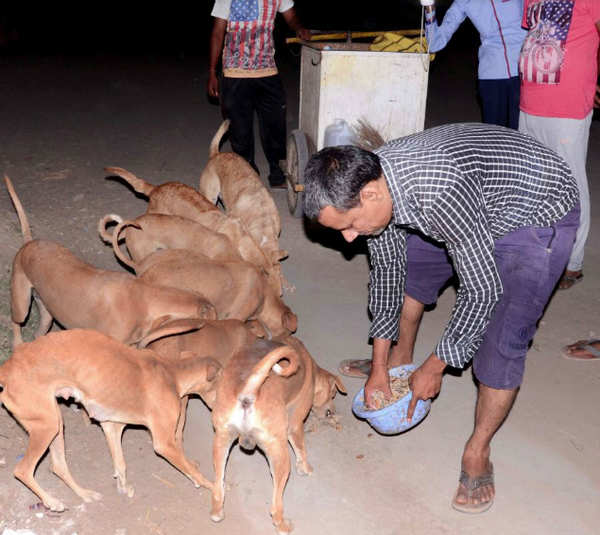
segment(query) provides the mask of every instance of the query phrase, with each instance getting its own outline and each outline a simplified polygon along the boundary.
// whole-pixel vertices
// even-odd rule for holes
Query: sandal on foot
[[[565,359],[580,361],[595,361],[600,360],[600,348],[594,347],[594,344],[600,344],[600,339],[590,339],[586,340],[582,340],[566,346],[563,349],[562,355]],[[572,353],[571,350],[575,350],[589,354],[585,356],[578,356]]]
[[[368,378],[371,370],[371,359],[348,359],[340,362],[338,369],[339,373],[347,377],[364,378]]]
[[[486,502],[475,504],[468,503],[472,498],[475,491],[481,487],[486,486],[490,486],[494,487],[494,479],[493,466],[490,462],[490,472],[477,477],[470,477],[464,470],[460,470],[459,485],[461,485],[466,489],[467,503],[458,503],[457,499],[459,492],[458,488],[456,492],[451,504],[454,509],[463,513],[474,514],[485,512],[492,506],[494,499],[493,497]]]
[[[577,283],[583,279],[583,275],[582,271],[573,271],[573,272],[566,270],[559,283],[558,289],[563,290],[569,289]]]

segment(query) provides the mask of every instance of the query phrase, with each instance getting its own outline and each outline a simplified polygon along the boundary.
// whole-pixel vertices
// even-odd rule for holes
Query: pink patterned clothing
[[[271,76],[278,73],[274,58],[273,28],[277,12],[283,12],[293,7],[293,0],[215,0],[212,16],[227,20],[227,31],[223,51],[223,73],[225,77],[242,78]]]
[[[593,107],[597,76],[597,52],[600,39],[596,25],[600,18],[600,0],[526,0],[522,26],[530,30],[524,42],[519,62],[521,81],[521,94],[520,109],[531,115],[549,117],[582,119],[588,115]]]

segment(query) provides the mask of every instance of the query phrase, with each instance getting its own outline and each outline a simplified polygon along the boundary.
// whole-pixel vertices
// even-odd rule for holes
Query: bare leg
[[[390,368],[413,362],[413,352],[417,334],[424,310],[424,305],[418,301],[405,294],[401,315],[399,322],[399,337],[397,343],[391,347],[388,363]]]
[[[465,446],[462,458],[462,468],[471,479],[483,476],[491,472],[490,453],[491,440],[509,413],[516,397],[518,389],[510,390],[499,390],[480,384],[479,386],[476,410],[474,431]],[[489,483],[469,492],[463,484],[459,484],[454,503],[461,505],[479,505],[491,502],[495,494],[495,489],[493,483]]]

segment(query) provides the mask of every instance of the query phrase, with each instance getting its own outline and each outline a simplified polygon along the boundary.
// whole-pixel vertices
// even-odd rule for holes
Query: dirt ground
[[[392,438],[379,435],[351,414],[351,400],[363,382],[346,378],[349,395],[336,399],[343,426],[340,431],[327,426],[307,435],[308,454],[315,471],[308,479],[292,473],[284,497],[286,515],[294,521],[296,532],[408,534],[594,534],[600,532],[600,364],[570,362],[561,358],[560,347],[573,340],[600,334],[600,218],[596,210],[588,243],[584,281],[568,292],[557,294],[549,306],[529,355],[526,380],[509,419],[497,435],[492,453],[497,479],[497,501],[487,514],[470,517],[449,508],[459,473],[460,453],[472,427],[475,389],[470,370],[446,376],[442,391],[425,422],[407,433]],[[145,211],[145,202],[119,182],[105,179],[104,166],[122,166],[154,183],[175,179],[194,186],[207,159],[208,144],[220,121],[219,109],[205,99],[205,59],[196,57],[117,58],[99,55],[79,58],[11,56],[0,57],[0,171],[11,176],[31,223],[34,237],[56,240],[90,263],[103,268],[122,269],[96,232],[97,220],[108,212],[131,218]],[[245,454],[236,447],[229,456],[224,522],[215,525],[208,517],[209,493],[194,486],[154,452],[146,429],[127,428],[123,441],[129,477],[137,492],[131,500],[117,493],[109,454],[99,425],[86,426],[76,407],[63,406],[68,463],[80,484],[103,493],[102,501],[84,505],[49,469],[46,457],[36,470],[40,483],[68,505],[68,511],[55,515],[40,509],[37,498],[11,475],[26,447],[27,435],[5,410],[0,410],[0,533],[154,535],[178,533],[253,534],[273,532],[268,513],[272,481],[262,453]],[[284,191],[273,192],[283,218],[282,247],[291,252],[282,269],[297,290],[284,296],[299,318],[298,334],[321,365],[333,371],[340,359],[368,354],[366,300],[368,271],[363,246],[345,246],[336,235],[312,229],[288,214]],[[471,52],[440,53],[431,69],[426,126],[479,119]],[[1,360],[9,356],[9,278],[12,258],[22,242],[19,224],[4,188],[0,186],[0,330]],[[198,399],[190,404],[185,449],[208,477],[212,478],[210,413]],[[424,319],[417,343],[416,362],[423,361],[435,344],[454,303],[454,292],[448,289]],[[289,98],[289,129],[297,127],[298,60],[288,55],[282,69]],[[600,199],[600,123],[594,120],[590,143],[590,180],[593,199]],[[264,176],[266,166],[261,154],[258,161]]]

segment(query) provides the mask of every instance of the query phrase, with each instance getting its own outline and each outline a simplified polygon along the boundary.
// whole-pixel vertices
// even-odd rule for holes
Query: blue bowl
[[[352,405],[352,410],[357,417],[364,419],[376,430],[382,434],[389,435],[401,433],[413,427],[423,420],[430,410],[431,400],[419,400],[416,405],[412,420],[409,422],[406,418],[407,409],[412,398],[412,391],[395,402],[379,410],[368,410],[364,404],[364,387],[354,397]],[[406,377],[412,373],[418,366],[409,364],[393,368],[389,370],[389,375],[395,377]]]

